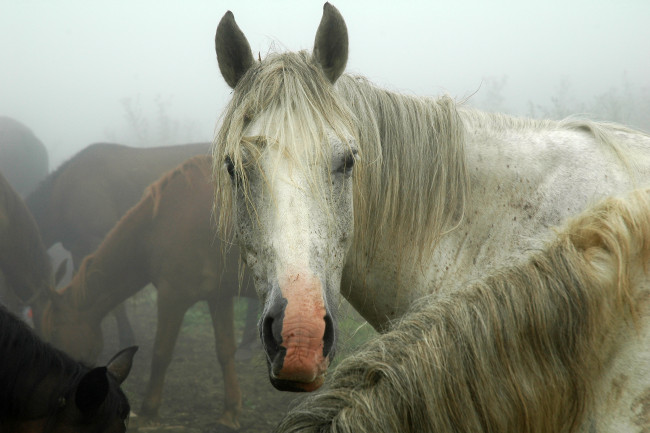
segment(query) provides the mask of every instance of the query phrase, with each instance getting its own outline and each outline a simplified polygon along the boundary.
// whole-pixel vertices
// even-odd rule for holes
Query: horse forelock
[[[249,189],[247,170],[249,166],[259,164],[264,155],[271,150],[288,159],[293,168],[302,171],[317,200],[324,202],[327,192],[317,180],[322,176],[322,167],[331,164],[331,150],[327,138],[332,133],[345,143],[356,139],[356,121],[345,103],[308,54],[303,51],[296,53],[271,54],[250,69],[238,84],[222,118],[221,126],[216,135],[213,148],[213,174],[216,185],[215,213],[221,232],[228,237],[231,228],[232,200],[232,182],[224,167],[224,160],[228,157],[233,163],[238,176],[239,187],[243,190],[252,213],[255,212]],[[246,136],[246,130],[253,120],[263,117],[262,127],[257,136]],[[267,173],[266,182],[274,182],[273,173]]]
[[[645,267],[650,259],[650,190],[636,192],[625,199],[609,199],[573,219],[546,248],[521,264],[495,273],[484,280],[457,291],[443,291],[422,299],[387,333],[378,337],[358,353],[344,360],[328,380],[329,388],[305,400],[283,420],[276,431],[353,432],[388,431],[451,431],[464,432],[523,431],[527,432],[576,431],[593,401],[596,384],[620,337],[616,330],[626,325],[630,335],[637,336],[633,324],[635,307],[648,296],[647,276]]]

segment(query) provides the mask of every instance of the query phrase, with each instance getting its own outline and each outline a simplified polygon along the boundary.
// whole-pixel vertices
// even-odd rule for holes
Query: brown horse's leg
[[[134,332],[131,325],[127,314],[126,307],[126,303],[120,303],[116,308],[111,311],[116,321],[118,332],[120,349],[132,346],[135,344]]]
[[[142,417],[156,417],[161,404],[165,375],[168,367],[171,361],[173,352],[185,313],[190,306],[181,300],[164,296],[163,291],[159,289],[157,301],[157,326],[153,349],[150,378],[143,402],[141,413]]]
[[[208,301],[213,324],[215,339],[217,356],[221,366],[224,383],[224,410],[217,422],[232,429],[240,429],[239,419],[242,409],[242,397],[237,375],[234,358],[236,347],[234,333],[234,309],[233,305],[234,301],[232,296],[214,297]]]
[[[245,298],[247,301],[247,310],[242,338],[236,351],[235,358],[238,361],[244,361],[252,358],[254,349],[262,347],[260,341],[258,326],[258,319],[260,307],[260,303],[256,296],[255,298]]]

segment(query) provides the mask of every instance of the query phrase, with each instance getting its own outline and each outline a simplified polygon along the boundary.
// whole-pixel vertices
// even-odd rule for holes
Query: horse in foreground
[[[125,432],[130,409],[128,401],[119,386],[127,378],[137,346],[120,351],[105,367],[90,368],[73,360],[62,352],[41,341],[27,325],[0,305],[0,412],[0,431],[16,433],[114,433]]]
[[[340,13],[327,2],[315,39],[313,52],[273,53],[260,60],[252,55],[249,43],[229,11],[218,24],[215,40],[218,63],[225,81],[233,88],[232,99],[224,112],[213,150],[218,222],[224,237],[238,243],[265,304],[260,330],[269,362],[270,381],[279,389],[310,391],[320,387],[337,344],[335,299],[341,292],[374,328],[381,331],[407,311],[414,300],[445,287],[452,287],[530,255],[549,235],[547,229],[584,210],[594,199],[627,191],[650,181],[650,136],[616,125],[577,120],[541,121],[482,112],[458,104],[448,97],[422,98],[379,89],[362,77],[344,74],[348,51],[347,27]]]
[[[368,343],[365,348],[340,363],[323,391],[307,399],[291,411],[278,426],[276,432],[567,432],[641,432],[650,428],[648,401],[650,394],[650,220],[650,190],[639,190],[624,199],[610,198],[574,218],[542,251],[535,252],[526,262],[494,273],[490,277],[458,289],[445,287],[421,300],[385,334]]]
[[[57,347],[78,359],[93,361],[101,351],[102,341],[100,322],[109,311],[151,282],[157,289],[158,316],[149,383],[144,398],[141,415],[146,418],[156,417],[161,403],[164,379],[185,313],[197,301],[207,301],[213,323],[217,355],[224,378],[224,411],[217,423],[232,428],[239,428],[239,418],[242,408],[242,399],[235,368],[234,297],[240,295],[254,296],[245,284],[240,286],[238,255],[236,249],[224,256],[222,248],[215,239],[211,215],[213,188],[211,182],[211,159],[208,155],[190,159],[149,186],[141,201],[128,211],[110,232],[94,253],[86,257],[70,283],[60,294],[53,292],[43,320],[44,336]]]
[[[35,313],[34,320],[36,325],[47,300],[47,293],[54,284],[49,256],[41,240],[38,228],[31,214],[20,196],[12,187],[4,176],[0,172],[0,275],[1,295],[0,300],[17,314],[20,306],[30,305]]]
[[[59,242],[71,255],[76,269],[85,257],[95,251],[108,232],[127,211],[140,200],[146,187],[165,173],[192,156],[207,154],[210,145],[203,143],[146,148],[138,148],[108,143],[96,143],[85,148],[63,164],[46,178],[27,198],[26,203],[38,224],[46,249]],[[133,332],[127,317],[125,308],[121,306],[115,310],[121,347],[134,344]]]

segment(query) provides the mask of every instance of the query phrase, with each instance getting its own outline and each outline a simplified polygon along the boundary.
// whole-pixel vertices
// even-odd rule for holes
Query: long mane
[[[412,248],[414,243],[421,256],[428,256],[441,234],[454,228],[463,216],[469,185],[465,156],[465,142],[464,129],[454,101],[450,97],[432,98],[421,98],[394,93],[375,87],[364,77],[343,75],[336,86],[355,116],[359,132],[364,168],[355,199],[355,240],[360,254],[371,257],[379,238],[401,251]],[[405,257],[408,261],[414,257]]]
[[[397,254],[406,261],[430,256],[440,236],[457,226],[463,217],[470,188],[465,147],[467,133],[477,130],[533,129],[538,130],[583,130],[611,148],[626,164],[633,166],[633,158],[626,159],[627,149],[615,139],[615,132],[631,132],[625,128],[576,119],[557,121],[522,119],[504,115],[485,113],[465,107],[446,96],[435,98],[409,96],[377,88],[360,76],[343,75],[332,87],[306,51],[294,53],[273,53],[251,67],[237,85],[215,138],[213,149],[218,227],[227,239],[231,234],[233,187],[224,165],[226,157],[232,160],[245,194],[251,194],[247,187],[247,164],[255,164],[267,144],[254,143],[243,134],[251,119],[263,112],[271,116],[264,133],[283,154],[293,156],[299,169],[309,172],[330,163],[331,156],[323,144],[327,126],[342,138],[351,133],[359,143],[361,160],[355,167],[355,249],[361,256],[372,257],[379,240],[399,252],[418,251],[419,257]],[[312,196],[323,200],[328,192],[315,189]],[[251,197],[246,196],[249,211],[254,215],[255,211]],[[315,172],[307,174],[306,179],[318,179],[321,174]]]
[[[553,242],[523,264],[498,272],[486,279],[458,291],[443,291],[423,299],[389,332],[377,338],[355,355],[342,361],[324,391],[303,401],[289,413],[277,428],[277,432],[364,432],[387,431],[486,432],[509,431],[534,432],[570,432],[581,423],[594,395],[594,388],[606,360],[615,353],[617,329],[628,329],[630,335],[636,335],[635,325],[640,320],[638,310],[648,302],[647,270],[650,257],[650,190],[637,191],[625,199],[610,198],[570,221]]]
[[[165,188],[171,181],[179,176],[183,176],[184,181],[191,186],[196,180],[196,176],[195,171],[198,171],[198,177],[201,179],[211,179],[212,157],[207,155],[199,155],[190,158],[178,166],[164,174],[146,188],[141,201],[148,199],[150,197],[153,201],[153,217],[157,215],[162,195]]]

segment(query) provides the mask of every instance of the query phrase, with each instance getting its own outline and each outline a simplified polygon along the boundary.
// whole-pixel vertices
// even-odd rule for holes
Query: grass
[[[347,301],[341,299],[339,310],[338,331],[339,329],[338,351],[340,355],[350,354],[364,343],[378,334],[356,311]],[[209,310],[205,302],[199,302],[189,309],[185,316],[181,333],[200,334],[206,333],[212,339],[212,328]],[[247,298],[236,298],[234,304],[236,341],[240,340],[244,325],[247,308]],[[136,309],[139,303],[156,303],[156,291],[154,287],[149,285],[131,299]]]
[[[377,335],[377,332],[344,300],[339,310],[339,317],[338,328],[339,332],[338,351],[339,355],[351,353],[368,340]],[[188,332],[193,334],[206,332],[211,335],[212,331],[209,311],[206,303],[196,303],[186,314],[184,319],[182,333]],[[246,313],[248,307],[246,298],[237,298],[234,303],[235,319],[235,330],[236,340],[239,341],[243,331]],[[340,356],[336,358],[340,360]]]

